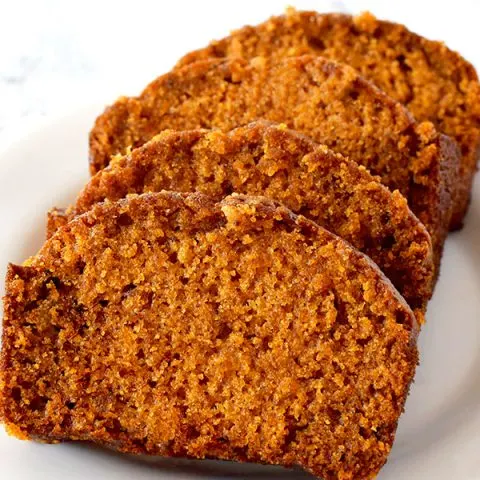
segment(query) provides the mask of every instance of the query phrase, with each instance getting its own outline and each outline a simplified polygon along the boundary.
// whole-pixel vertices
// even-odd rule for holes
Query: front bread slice
[[[127,452],[199,458],[207,457],[285,465],[299,465],[325,479],[373,478],[387,459],[417,361],[415,316],[393,286],[371,261],[348,244],[317,225],[262,197],[231,196],[218,203],[200,194],[165,193],[136,195],[117,202],[100,204],[63,226],[25,266],[10,266],[7,276],[0,383],[0,415],[10,434],[43,441],[88,440]]]

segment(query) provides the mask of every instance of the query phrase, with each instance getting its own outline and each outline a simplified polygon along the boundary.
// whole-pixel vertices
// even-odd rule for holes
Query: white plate
[[[397,439],[388,463],[380,474],[379,479],[480,480],[480,204],[480,176],[475,187],[472,204],[464,229],[448,238],[443,259],[441,277],[428,310],[427,323],[420,336],[421,363],[398,429]],[[0,275],[3,279],[7,262],[22,262],[40,246],[44,238],[45,212],[52,206],[66,206],[88,177],[87,136],[94,119],[104,106],[96,105],[53,120],[11,141],[7,148],[0,143],[0,214],[2,222],[0,233]],[[275,478],[311,478],[304,473],[277,468],[209,461],[202,462],[134,457],[77,444],[41,445],[9,438],[0,427],[1,478],[18,480],[37,479],[73,479],[96,478],[121,480],[130,478],[164,480],[204,479]]]

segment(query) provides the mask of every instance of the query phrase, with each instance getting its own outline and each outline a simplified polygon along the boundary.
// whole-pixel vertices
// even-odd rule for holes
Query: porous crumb
[[[377,19],[368,12],[355,16],[340,14],[323,14],[315,12],[300,12],[290,8],[286,15],[271,18],[266,22],[254,27],[248,26],[236,31],[229,37],[214,42],[206,48],[189,53],[179,61],[178,66],[183,66],[205,58],[233,56],[248,59],[260,56],[278,58],[308,54],[314,54],[351,65],[366,78],[372,81],[389,95],[406,105],[418,120],[430,120],[439,130],[455,139],[461,147],[462,157],[459,175],[456,183],[455,206],[451,222],[451,229],[460,228],[468,206],[473,179],[480,153],[480,84],[474,67],[457,53],[448,49],[443,43],[429,40],[410,32],[405,26]]]
[[[264,198],[233,195],[218,204],[199,194],[182,195],[164,192],[131,196],[123,201],[100,203],[59,230],[27,265],[8,267],[1,363],[0,416],[10,433],[43,441],[88,440],[133,453],[225,459],[300,466],[325,479],[373,478],[386,460],[417,362],[416,337],[418,329],[412,311],[376,266],[347,243],[309,221]],[[123,253],[135,244],[135,255],[127,260]],[[241,240],[248,236],[251,240],[247,245]]]
[[[430,236],[423,225],[411,212],[404,197],[397,192],[392,193],[362,167],[282,125],[261,121],[225,133],[219,130],[165,131],[124,157],[119,157],[106,168],[100,171],[88,182],[69,211],[69,218],[87,211],[95,204],[107,200],[118,200],[130,194],[167,190],[184,192],[199,191],[219,200],[232,191],[252,195],[263,195],[281,202],[296,213],[300,213],[343,238],[372,258],[386,274],[417,314],[419,321],[423,323],[424,311],[432,293],[434,269]],[[54,212],[55,226],[59,225],[58,213]]]
[[[371,173],[380,176],[382,182],[393,190],[398,189],[408,200],[410,208],[425,225],[431,235],[436,264],[438,268],[452,212],[452,196],[458,172],[459,153],[454,142],[445,136],[436,133],[424,142],[424,126],[416,122],[402,105],[388,97],[348,66],[335,63],[317,56],[306,56],[272,60],[268,58],[261,64],[240,59],[213,59],[196,62],[162,76],[151,83],[138,98],[121,98],[97,119],[90,137],[91,171],[99,171],[109,163],[111,154],[122,153],[129,144],[138,147],[166,128],[181,130],[202,127],[216,127],[225,131],[261,118],[284,124],[335,150],[369,169]]]

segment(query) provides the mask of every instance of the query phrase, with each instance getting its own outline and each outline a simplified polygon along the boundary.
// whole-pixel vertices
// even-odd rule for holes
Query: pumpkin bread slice
[[[364,79],[353,69],[315,56],[306,56],[276,60],[272,63],[265,59],[255,59],[250,62],[240,59],[214,59],[195,63],[162,76],[149,85],[138,98],[121,98],[98,118],[90,136],[90,150],[93,173],[108,165],[112,155],[126,152],[130,146],[138,147],[166,128],[179,130],[217,127],[226,131],[262,118],[272,121],[281,122],[365,166],[392,190],[398,189],[407,199],[411,209],[427,228],[431,236],[435,261],[438,266],[452,211],[452,193],[456,178],[459,158],[455,143],[447,137],[438,134],[431,123],[417,123],[403,106],[390,98]]]
[[[263,197],[233,196],[217,203],[200,194],[151,193],[98,205],[61,228],[25,266],[9,266],[4,313],[0,392],[0,415],[9,432],[19,437],[52,442],[71,440],[90,441],[132,453],[248,461],[301,467],[325,479],[373,478],[387,459],[417,362],[416,337],[418,330],[413,312],[374,263],[337,236]]]
[[[480,154],[480,84],[474,67],[459,54],[447,48],[444,43],[429,40],[413,33],[402,25],[376,19],[373,15],[366,13],[356,17],[343,14],[327,14],[289,9],[286,15],[273,17],[258,26],[248,26],[233,32],[231,36],[212,43],[206,48],[192,52],[181,59],[178,65],[182,66],[204,58],[234,56],[248,59],[260,56],[279,58],[307,54],[315,54],[351,65],[365,77],[373,82],[389,95],[407,106],[418,120],[429,120],[442,132],[454,138],[461,145],[462,157],[459,175],[456,184],[455,205],[451,228],[460,228],[469,203],[473,178]]]
[[[433,267],[431,240],[424,226],[411,212],[404,197],[396,190],[393,194],[365,169],[305,137],[280,125],[259,121],[226,133],[218,130],[165,131],[126,156],[120,156],[91,178],[63,219],[63,224],[76,215],[86,212],[95,204],[106,200],[115,201],[130,194],[168,190],[187,192],[199,191],[219,200],[232,192],[254,195],[263,195],[279,201],[296,213],[300,213],[344,239],[373,259],[417,313],[420,323],[433,288]],[[55,231],[59,222],[59,212],[55,210],[50,216],[49,225],[50,235]]]

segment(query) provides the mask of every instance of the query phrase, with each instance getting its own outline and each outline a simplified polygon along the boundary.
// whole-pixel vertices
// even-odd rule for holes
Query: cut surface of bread
[[[300,213],[343,238],[374,260],[412,307],[419,310],[420,322],[432,292],[434,269],[430,236],[423,225],[411,212],[404,197],[397,191],[393,194],[368,173],[365,169],[305,137],[280,125],[260,121],[224,133],[218,130],[165,131],[126,156],[116,158],[104,169],[91,178],[61,223],[90,209],[94,204],[107,200],[116,201],[130,194],[168,190],[184,192],[198,191],[220,200],[231,192],[253,195],[263,195],[281,202],[296,213]],[[59,223],[59,212],[53,211],[49,223],[53,233]]]
[[[285,465],[298,465],[325,479],[373,478],[387,459],[417,361],[416,338],[418,328],[412,311],[375,264],[344,241],[310,221],[263,197],[231,196],[217,203],[199,194],[176,194],[164,192],[133,196],[119,202],[98,204],[60,229],[25,266],[9,266],[4,312],[0,386],[0,415],[10,434],[44,441],[89,440],[127,452],[171,456],[204,457]]]
[[[90,136],[90,149],[93,171],[98,171],[109,163],[112,154],[125,153],[130,146],[138,147],[166,128],[178,130],[217,127],[225,131],[261,118],[268,120],[283,123],[361,164],[380,177],[382,182],[393,190],[397,189],[407,198],[410,208],[425,225],[431,235],[436,264],[438,265],[452,210],[452,189],[456,180],[459,158],[455,143],[447,137],[438,134],[431,123],[416,123],[406,109],[359,76],[353,68],[309,55],[270,62],[264,59],[254,59],[250,62],[240,59],[216,59],[197,62],[160,77],[148,86],[139,97],[121,98],[98,118]]]
[[[208,47],[188,54],[179,62],[179,66],[210,57],[236,56],[248,59],[263,56],[275,58],[308,54],[315,54],[349,64],[391,96],[407,106],[418,120],[429,120],[442,132],[457,140],[462,149],[462,159],[457,186],[452,228],[460,227],[468,206],[473,179],[480,152],[480,85],[474,67],[457,53],[447,48],[444,43],[429,40],[409,31],[405,26],[380,20],[368,13],[355,17],[342,14],[322,14],[315,12],[300,12],[290,9],[286,15],[274,17],[256,27],[248,26],[233,32],[231,36],[214,42]]]

